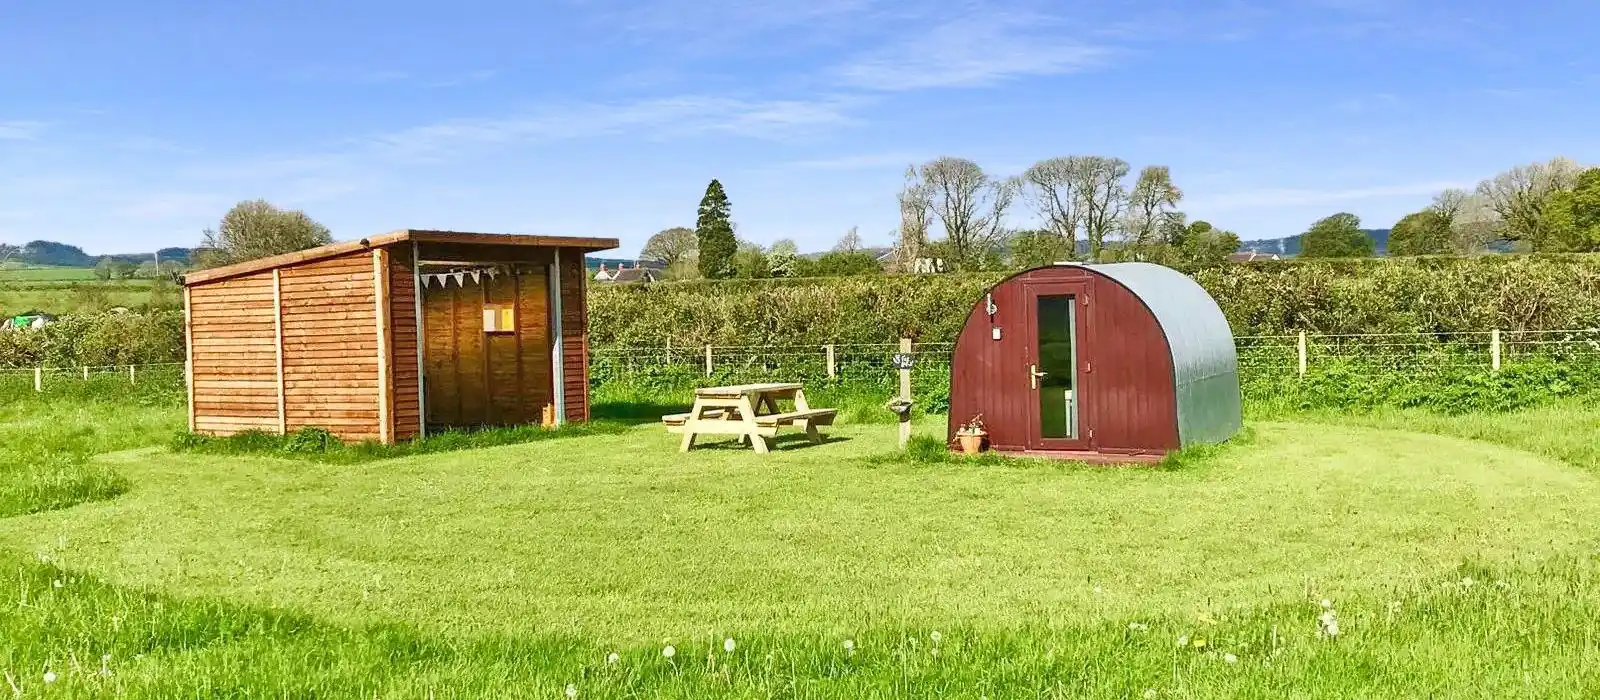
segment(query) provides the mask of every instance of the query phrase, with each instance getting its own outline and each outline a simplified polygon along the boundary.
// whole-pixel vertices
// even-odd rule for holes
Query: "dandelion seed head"
[[[666,658],[670,659],[674,657],[676,652],[675,647],[671,645],[666,645],[662,651],[662,655]]]
[[[1234,664],[1238,662],[1238,657],[1231,653],[1225,653],[1223,657],[1224,662],[1228,664]]]
[[[64,587],[64,582],[59,579],[55,579],[52,584],[54,588],[59,589]]]
[[[1188,635],[1180,635],[1177,640],[1177,646],[1183,647],[1188,645],[1189,641]]]
[[[1475,582],[1471,577],[1465,577],[1461,580],[1460,585],[1464,588],[1469,588],[1473,586]]]
[[[1144,691],[1143,696],[1146,700],[1150,700],[1157,697],[1157,690],[1151,688]]]
[[[566,697],[571,698],[576,698],[578,695],[578,690],[574,684],[570,684],[566,686],[565,693]]]
[[[845,649],[850,652],[854,652],[856,645],[854,639],[847,639],[842,643]]]
[[[730,637],[724,640],[723,645],[724,651],[727,653],[731,653],[735,651],[736,647],[736,641]]]
[[[1149,628],[1147,624],[1138,622],[1129,622],[1129,631],[1146,632]]]
[[[617,652],[612,652],[607,655],[606,660],[606,664],[617,664],[620,660],[620,656]]]
[[[43,683],[49,684],[54,683],[58,677],[56,673],[52,671],[46,671],[43,676]]]
[[[935,658],[939,656],[939,648],[935,647],[931,649],[931,656]]]
[[[939,631],[935,630],[930,634],[930,638],[932,642],[936,645],[940,643],[942,639],[942,635]]]
[[[1330,599],[1323,599],[1321,602],[1321,607],[1325,609],[1330,609],[1334,605]]]

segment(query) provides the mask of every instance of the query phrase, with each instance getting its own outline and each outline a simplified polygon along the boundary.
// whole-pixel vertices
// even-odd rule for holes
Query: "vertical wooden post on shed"
[[[825,346],[826,358],[826,373],[828,378],[832,379],[836,378],[835,345],[831,343]]]
[[[196,417],[194,397],[194,351],[192,329],[191,295],[189,286],[185,285],[183,292],[184,313],[185,349],[186,356],[185,365],[185,375],[188,404],[188,425],[190,432],[194,432],[196,425]]]
[[[425,437],[427,412],[426,395],[424,388],[426,381],[424,355],[426,351],[424,325],[423,284],[420,272],[420,253],[418,244],[414,239],[411,243],[412,253],[412,276],[416,335],[418,391],[418,437]]]
[[[1497,328],[1492,330],[1491,335],[1491,365],[1493,371],[1498,372],[1501,366],[1501,359],[1502,347],[1500,330]]]
[[[704,352],[704,368],[705,376],[709,378],[713,372],[713,349],[711,344],[706,344]]]
[[[377,344],[378,395],[377,400],[379,442],[390,445],[393,441],[390,423],[392,387],[389,364],[389,347],[391,316],[389,312],[387,274],[387,249],[379,248],[373,251],[373,288],[375,300],[375,320]]]
[[[43,392],[43,387],[42,378],[43,374],[42,367],[36,367],[34,375],[34,387],[36,392]]]
[[[551,329],[550,333],[552,348],[551,366],[552,370],[552,392],[554,411],[554,422],[558,426],[565,422],[565,407],[564,332],[563,318],[564,310],[561,274],[561,248],[554,248],[549,277],[550,287]]]
[[[281,296],[281,269],[274,268],[272,272],[275,344],[277,425],[279,434],[287,434],[285,368],[283,328],[283,308]]]
[[[1297,345],[1298,355],[1298,373],[1300,377],[1304,377],[1307,372],[1307,339],[1306,332],[1302,330],[1298,335],[1298,341]]]
[[[910,411],[908,410],[899,417],[899,424],[898,443],[901,448],[905,448],[909,441],[911,433]],[[899,371],[899,395],[902,400],[910,402],[911,398],[911,369],[902,367]],[[900,352],[908,355],[912,353],[912,340],[908,338],[901,338],[899,342]]]

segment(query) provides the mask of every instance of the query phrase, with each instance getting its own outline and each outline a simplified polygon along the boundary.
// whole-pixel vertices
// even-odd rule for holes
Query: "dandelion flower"
[[[942,634],[938,631],[933,631],[930,635],[931,642],[936,645],[940,643],[942,639]]]
[[[727,653],[731,653],[735,651],[736,647],[736,641],[730,637],[724,640],[723,645],[724,651]]]
[[[617,652],[612,652],[607,655],[606,660],[606,664],[617,664],[620,660],[620,656]]]
[[[663,657],[670,659],[674,657],[676,652],[675,647],[671,645],[668,645],[663,648],[662,653]]]
[[[569,684],[565,690],[565,695],[569,698],[576,698],[578,695],[578,690],[574,684]]]
[[[44,683],[49,684],[54,683],[58,677],[56,673],[52,671],[46,671],[43,676]]]
[[[1225,653],[1223,657],[1224,662],[1228,664],[1234,664],[1238,662],[1238,657],[1231,653]]]

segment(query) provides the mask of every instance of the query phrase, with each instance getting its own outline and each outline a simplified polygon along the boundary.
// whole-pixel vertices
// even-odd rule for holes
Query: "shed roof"
[[[1224,441],[1242,428],[1242,405],[1238,377],[1235,341],[1227,320],[1215,300],[1193,279],[1173,269],[1149,263],[1129,262],[1087,266],[1092,270],[1117,282],[1140,298],[1155,317],[1167,339],[1173,361],[1180,445]]]
[[[330,258],[349,253],[407,242],[446,243],[581,249],[587,252],[616,248],[619,244],[618,239],[514,234],[506,234],[404,229],[353,241],[335,243],[310,249],[257,259],[220,267],[196,271],[184,275],[183,283],[187,286]]]

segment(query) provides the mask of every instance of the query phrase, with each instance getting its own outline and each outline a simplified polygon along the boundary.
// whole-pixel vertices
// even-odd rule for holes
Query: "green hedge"
[[[42,328],[0,331],[0,368],[101,366],[182,362],[184,358],[184,327],[182,311],[163,311],[151,313],[105,313],[64,317]]]
[[[1382,259],[1363,261],[1301,261],[1227,266],[1199,271],[1194,277],[1218,300],[1237,335],[1270,335],[1304,330],[1314,333],[1448,333],[1492,330],[1546,330],[1600,327],[1600,256],[1533,256],[1489,255],[1467,258]],[[974,302],[1004,273],[962,275],[896,276],[592,286],[589,296],[592,344],[599,346],[705,345],[813,345],[825,343],[884,343],[908,333],[927,342],[952,342]]]

